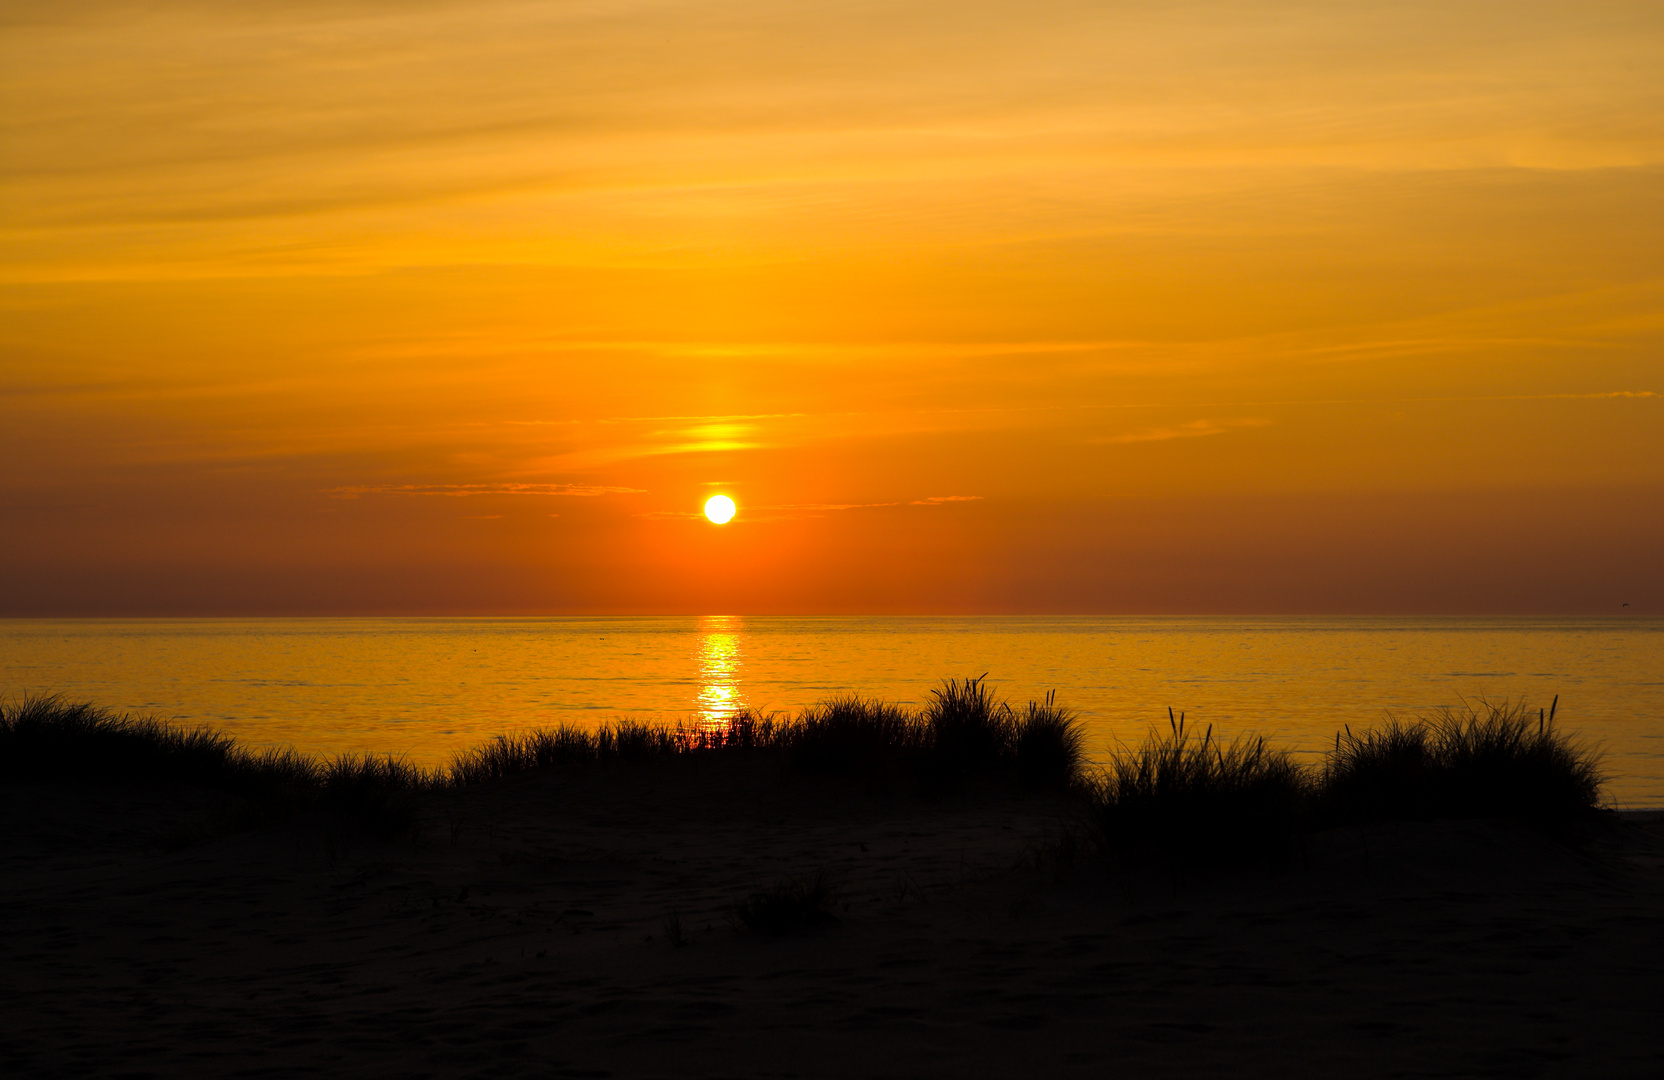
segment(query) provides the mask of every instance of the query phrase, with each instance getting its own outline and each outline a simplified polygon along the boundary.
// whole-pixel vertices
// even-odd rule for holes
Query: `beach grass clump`
[[[654,725],[626,719],[597,730],[597,760],[604,762],[638,762],[667,756],[680,752],[682,748],[675,730],[665,725]]]
[[[1022,713],[994,695],[982,678],[943,681],[923,710],[914,713],[899,705],[847,695],[811,708],[773,727],[768,745],[784,751],[790,769],[814,775],[863,775],[911,773],[934,784],[978,774],[1013,772],[1031,786],[1065,790],[1079,782],[1084,762],[1083,737],[1077,718],[1049,693],[1043,702],[1031,701]]]
[[[1131,863],[1157,862],[1171,866],[1278,863],[1285,858],[1303,825],[1312,779],[1285,751],[1272,749],[1262,737],[1245,736],[1225,744],[1213,738],[1211,725],[1200,737],[1172,714],[1168,731],[1153,730],[1140,746],[1115,751],[1091,791],[1087,812],[1101,847],[1114,856]]]
[[[1549,710],[1532,710],[1524,703],[1463,703],[1408,724],[1390,716],[1383,727],[1359,734],[1340,733],[1323,771],[1320,801],[1325,819],[1338,823],[1374,820],[1419,820],[1449,818],[1510,817],[1543,825],[1582,816],[1599,806],[1602,777],[1596,752],[1554,726],[1557,698]]]
[[[845,694],[786,718],[743,709],[715,728],[653,725],[625,720],[589,732],[565,726],[500,736],[454,755],[446,773],[451,785],[464,786],[561,765],[631,762],[710,752],[757,752],[776,755],[790,771],[823,777],[915,775],[935,783],[973,773],[1013,770],[1028,784],[1062,790],[1078,783],[1083,767],[1083,738],[1075,714],[1056,703],[1054,693],[1019,713],[993,695],[980,678],[944,682],[922,713],[879,700]]]
[[[1384,725],[1355,734],[1349,725],[1336,735],[1335,745],[1324,766],[1320,792],[1324,819],[1338,823],[1374,820],[1407,820],[1437,816],[1436,767],[1431,725],[1421,722],[1407,723],[1391,715]]]
[[[1085,766],[1085,737],[1077,716],[1070,710],[1055,703],[1055,690],[1048,692],[1043,701],[1030,701],[1022,715],[1016,718],[1013,745],[1015,768],[1020,778],[1031,787],[1059,790],[1068,790],[1079,785]]]
[[[742,710],[718,728],[701,728],[648,724],[626,719],[590,732],[567,725],[496,736],[482,744],[457,752],[443,773],[445,782],[453,786],[468,786],[513,775],[562,766],[637,762],[706,751],[771,749],[777,744],[776,723],[773,718]]]
[[[922,718],[928,730],[929,761],[935,772],[955,774],[986,771],[1014,760],[1018,725],[1009,703],[997,699],[986,683],[984,677],[945,681],[942,686],[931,691],[932,699],[926,704]]]
[[[1365,822],[1505,817],[1536,825],[1551,825],[1585,815],[1599,806],[1602,781],[1596,754],[1555,727],[1553,713],[1516,704],[1481,704],[1446,708],[1411,723],[1389,716],[1383,725],[1361,732],[1344,729],[1322,767],[1310,770],[1258,737],[1243,737],[1227,744],[1214,739],[1210,727],[1199,736],[1171,713],[1168,731],[1153,731],[1140,746],[1114,752],[1090,791],[1087,812],[1101,846],[1127,861],[1191,865],[1274,864],[1286,858],[1302,831]]]
[[[823,776],[892,771],[900,766],[916,763],[926,747],[928,729],[904,709],[888,703],[846,695],[809,709],[779,728],[775,740],[785,752],[789,766],[799,772]]]
[[[781,725],[777,718],[755,710],[743,709],[730,716],[728,720],[718,727],[676,728],[672,737],[678,752],[695,752],[711,750],[747,751],[776,749],[780,746]]]
[[[420,813],[419,796],[425,792],[449,786],[450,778],[445,770],[429,770],[394,755],[364,753],[339,755],[325,763],[320,769],[320,789],[317,800],[321,808],[353,818],[384,838],[409,832],[416,826]]]
[[[757,890],[733,906],[731,916],[736,928],[779,935],[800,933],[839,921],[831,910],[836,898],[836,891],[823,870],[809,876],[784,878],[770,886]]]
[[[447,778],[454,786],[465,786],[501,779],[512,775],[565,765],[594,763],[599,755],[596,734],[566,725],[554,728],[538,729],[514,735],[498,735],[484,743],[456,753],[448,766]]]
[[[289,748],[242,748],[231,735],[203,727],[179,727],[151,717],[139,717],[47,696],[0,706],[0,775],[8,779],[50,780],[108,784],[179,784],[221,791],[241,801],[236,818],[252,825],[282,819],[302,810],[322,809],[350,815],[386,834],[402,831],[415,819],[415,794],[444,784],[446,778],[397,758],[367,754],[322,761]]]
[[[0,703],[0,775],[10,779],[180,783],[237,791],[271,792],[314,787],[319,777],[316,761],[291,749],[250,749],[238,746],[232,736],[204,727],[179,727],[151,717],[141,717],[51,696],[26,698],[14,703]]]

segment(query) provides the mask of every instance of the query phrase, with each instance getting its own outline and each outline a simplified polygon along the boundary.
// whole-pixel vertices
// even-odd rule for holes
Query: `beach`
[[[10,1076],[383,1075],[410,1076],[1234,1076],[1657,1076],[1664,1059],[1656,1031],[1657,972],[1664,969],[1664,821],[1636,811],[1552,835],[1500,820],[1384,824],[1317,832],[1280,871],[1126,870],[1079,841],[1072,803],[991,782],[945,793],[788,777],[770,760],[712,755],[602,768],[555,769],[423,797],[419,832],[384,841],[348,820],[315,813],[250,829],[229,817],[224,796],[193,788],[14,783],[0,789],[5,811],[3,1070]],[[818,874],[832,886],[825,909],[789,933],[746,928],[733,912],[749,895]]]

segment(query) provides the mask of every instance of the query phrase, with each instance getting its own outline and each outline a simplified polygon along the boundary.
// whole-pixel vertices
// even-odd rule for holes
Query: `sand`
[[[768,764],[713,760],[527,777],[431,799],[420,839],[383,842],[321,815],[249,831],[229,831],[220,797],[199,791],[27,785],[0,788],[6,824],[0,892],[0,1072],[7,1076],[1289,1076],[1664,1076],[1664,822],[1648,814],[1557,839],[1495,821],[1385,826],[1318,836],[1288,872],[1199,877],[1125,873],[1057,841],[1072,812],[1058,800],[993,788],[943,799],[786,779]],[[734,929],[731,905],[757,887],[819,870],[837,882],[836,921],[787,937]],[[665,917],[676,912],[685,936],[680,948],[667,939]]]

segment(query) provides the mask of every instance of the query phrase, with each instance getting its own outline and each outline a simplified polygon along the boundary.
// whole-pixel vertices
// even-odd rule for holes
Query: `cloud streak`
[[[742,508],[740,519],[752,522],[780,521],[822,517],[828,514],[854,510],[898,507],[903,506],[937,506],[955,503],[981,501],[984,497],[977,495],[948,495],[909,500],[850,503],[767,504]],[[704,513],[697,511],[682,511],[660,510],[641,513],[635,516],[646,518],[704,518]]]
[[[1173,425],[1147,428],[1140,431],[1092,438],[1090,442],[1106,444],[1127,444],[1213,436],[1237,429],[1269,426],[1273,421],[1263,418],[1242,418],[1220,421],[1201,419]]]
[[[522,496],[560,496],[593,497],[610,494],[644,494],[644,489],[613,485],[542,483],[477,483],[464,484],[353,485],[327,489],[327,493],[336,498],[354,498],[374,494],[409,496],[465,497],[499,495]]]

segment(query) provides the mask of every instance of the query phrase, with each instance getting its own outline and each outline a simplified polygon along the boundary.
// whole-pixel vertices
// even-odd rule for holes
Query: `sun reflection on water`
[[[700,667],[696,706],[699,725],[706,729],[721,728],[737,712],[748,707],[740,684],[740,670],[743,666],[742,647],[744,636],[744,620],[737,616],[708,616],[700,618],[697,657]]]

